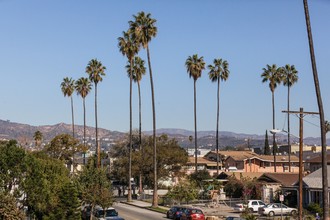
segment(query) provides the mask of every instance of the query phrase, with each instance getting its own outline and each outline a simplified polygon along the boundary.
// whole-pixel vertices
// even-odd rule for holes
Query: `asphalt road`
[[[146,209],[137,207],[134,206],[121,203],[116,203],[113,207],[118,211],[118,215],[126,220],[165,220],[167,219],[165,214],[158,213],[153,211],[150,211]]]

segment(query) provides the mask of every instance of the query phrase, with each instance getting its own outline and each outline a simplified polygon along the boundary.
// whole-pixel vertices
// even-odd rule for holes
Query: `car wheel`
[[[297,211],[296,210],[292,210],[291,213],[292,217],[293,216],[297,215]]]
[[[276,214],[272,211],[270,211],[268,215],[271,217],[272,217]]]

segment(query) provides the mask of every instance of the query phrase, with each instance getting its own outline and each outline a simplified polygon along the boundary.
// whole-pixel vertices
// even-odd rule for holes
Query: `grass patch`
[[[160,207],[155,208],[151,207],[146,208],[149,210],[155,211],[166,214],[167,211],[168,210]]]

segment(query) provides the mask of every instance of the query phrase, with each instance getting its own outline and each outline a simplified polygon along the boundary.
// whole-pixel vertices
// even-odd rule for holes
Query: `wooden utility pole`
[[[299,198],[298,203],[299,201],[298,208],[298,219],[303,219],[303,208],[302,204],[303,198],[303,185],[302,181],[303,175],[303,119],[304,115],[313,114],[320,114],[317,112],[304,112],[302,107],[301,109],[300,107],[300,111],[282,111],[283,113],[294,114],[299,114]],[[291,152],[288,153],[291,154]]]
[[[312,32],[311,25],[307,0],[303,0],[305,16],[308,38],[312,68],[314,81],[315,91],[319,110],[321,133],[322,156],[322,190],[323,196],[322,200],[323,204],[323,219],[330,219],[329,214],[329,197],[328,185],[327,162],[327,155],[326,138],[326,134],[324,114],[322,99],[319,82],[317,69],[316,64],[316,60],[314,50]]]

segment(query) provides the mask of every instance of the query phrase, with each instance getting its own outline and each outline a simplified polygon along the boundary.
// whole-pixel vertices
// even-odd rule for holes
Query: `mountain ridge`
[[[72,134],[72,125],[61,122],[53,125],[42,125],[36,126],[14,122],[10,122],[9,120],[0,120],[0,138],[7,139],[22,139],[33,140],[34,133],[39,130],[43,133],[44,139],[49,141],[57,135],[65,133]],[[239,143],[243,144],[247,142],[247,140],[252,141],[258,141],[258,145],[262,143],[260,141],[264,140],[265,135],[251,134],[238,133],[227,131],[219,131],[219,138],[226,144],[233,146],[234,143],[239,144]],[[179,142],[185,142],[185,145],[189,144],[188,138],[190,135],[194,137],[194,131],[178,128],[160,128],[156,130],[157,135],[166,134],[173,138],[177,138]],[[99,127],[99,138],[110,138],[116,141],[126,136],[128,132],[113,131]],[[208,131],[197,131],[199,142],[203,142],[207,143],[212,141],[203,141],[203,139],[215,139],[215,131],[206,130]],[[310,137],[304,138],[304,143],[310,145],[320,145],[320,138]],[[82,125],[75,125],[75,133],[76,137],[82,137],[84,128]],[[86,126],[86,136],[95,136],[95,128],[90,126]],[[146,135],[151,135],[153,131],[142,131]],[[277,134],[281,139],[285,138],[286,134]],[[292,138],[292,142],[298,141],[298,138]],[[329,143],[330,139],[327,139],[327,143]]]

